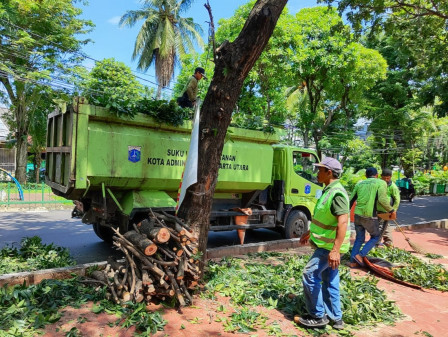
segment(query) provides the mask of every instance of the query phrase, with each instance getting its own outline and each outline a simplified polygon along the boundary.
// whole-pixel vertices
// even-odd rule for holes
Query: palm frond
[[[132,10],[128,11],[120,18],[119,25],[121,27],[127,26],[128,27],[132,27],[136,24],[135,23],[141,20],[145,20],[149,17],[153,16],[155,14],[155,10],[153,9],[145,9],[143,10]]]
[[[171,20],[165,19],[163,23],[163,28],[161,36],[160,47],[159,54],[164,58],[171,54],[175,43],[175,31],[173,26],[170,21]]]
[[[201,48],[204,44],[201,36],[202,30],[201,26],[194,23],[193,19],[189,18],[182,18],[178,15],[190,8],[194,0],[143,0],[143,4],[141,10],[130,11],[126,12],[120,20],[120,26],[126,26],[133,27],[139,20],[144,20],[141,28],[137,36],[132,57],[134,59],[138,59],[138,69],[142,70],[146,70],[155,62],[157,80],[160,85],[165,86],[169,85],[174,73],[174,66],[178,59],[178,54],[183,55],[187,52],[194,51],[194,42],[196,41]]]
[[[152,64],[153,60],[152,54],[154,49],[158,48],[156,37],[156,33],[158,25],[152,21],[145,21],[137,36],[132,57],[133,60],[140,56],[139,65],[139,69],[146,69]],[[145,59],[146,57],[146,61],[141,59]]]
[[[191,18],[179,18],[178,26],[182,36],[188,35],[191,38],[197,41],[198,45],[202,48],[204,47],[204,42],[201,36],[203,32],[202,27],[198,24],[194,23],[193,19]]]
[[[177,4],[178,10],[179,15],[180,13],[184,13],[189,10],[193,2],[193,0],[180,0]]]

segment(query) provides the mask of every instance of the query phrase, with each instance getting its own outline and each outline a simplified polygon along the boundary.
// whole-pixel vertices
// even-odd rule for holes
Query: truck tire
[[[284,230],[284,237],[287,239],[296,238],[300,238],[302,234],[306,232],[307,230],[308,219],[306,215],[302,211],[298,210],[294,210],[290,212],[290,213],[287,219]]]
[[[112,243],[113,239],[114,232],[113,232],[112,228],[105,226],[99,225],[101,224],[94,223],[93,226],[94,231],[97,236],[105,242],[108,243]]]

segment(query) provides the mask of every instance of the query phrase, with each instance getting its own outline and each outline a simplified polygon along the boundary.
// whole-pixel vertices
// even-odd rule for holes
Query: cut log
[[[109,256],[107,260],[107,262],[113,270],[118,271],[118,272],[124,274],[126,270],[126,266],[122,263],[117,262],[113,257]]]
[[[152,285],[148,285],[146,288],[146,293],[151,294],[155,293],[156,290],[154,285],[150,284]]]
[[[156,253],[157,249],[157,245],[155,244],[150,240],[146,237],[142,235],[137,233],[137,232],[133,230],[125,233],[123,236],[135,246],[139,248],[146,256],[150,256]]]
[[[128,292],[123,292],[122,296],[121,297],[122,301],[126,302],[131,300],[131,294]]]
[[[144,295],[139,293],[139,295],[138,293],[135,297],[135,301],[136,303],[140,303],[143,302],[144,298],[145,300],[145,296]]]
[[[175,279],[173,274],[166,268],[165,267],[165,272],[169,278],[169,279],[171,282],[171,286],[175,293],[181,307],[185,306],[186,304],[184,297]]]
[[[149,285],[153,283],[153,279],[149,276],[149,274],[147,270],[142,270],[142,282],[144,286],[145,286]]]
[[[91,277],[95,279],[105,283],[107,284],[107,278],[103,271],[96,270],[91,273]]]
[[[197,252],[197,244],[189,238],[191,234],[175,220],[163,214],[160,218],[149,219],[134,226],[134,229],[123,235],[116,229],[113,244],[124,253],[126,259],[118,262],[110,257],[107,267],[108,273],[98,271],[96,277],[102,280],[95,280],[95,282],[106,285],[109,289],[111,296],[117,303],[131,301],[135,303],[154,300],[164,300],[175,297],[180,307],[193,303],[188,289],[195,286],[199,278],[199,270],[192,252]],[[155,253],[148,257],[146,250],[149,245],[154,245]],[[173,229],[170,225],[174,227],[180,226],[180,233]]]
[[[188,289],[195,289],[197,287],[198,283],[197,281],[191,281],[188,286]]]
[[[145,235],[150,239],[157,243],[163,243],[167,242],[170,238],[170,233],[167,228],[161,227],[155,227],[155,222],[153,221],[145,220],[140,223],[137,226],[140,232],[140,233]]]
[[[184,277],[185,265],[186,263],[185,258],[182,258],[178,266],[178,268],[176,276],[177,281],[178,280],[182,280]]]

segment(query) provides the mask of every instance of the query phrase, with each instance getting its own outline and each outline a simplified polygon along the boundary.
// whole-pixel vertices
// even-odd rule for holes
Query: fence
[[[51,190],[51,188],[43,183],[37,184],[28,184],[21,186],[21,192],[18,185],[12,181],[10,182],[0,182],[0,211],[23,209],[28,209],[30,210],[40,208],[53,209],[68,208],[73,205],[73,202],[64,198],[55,195]]]

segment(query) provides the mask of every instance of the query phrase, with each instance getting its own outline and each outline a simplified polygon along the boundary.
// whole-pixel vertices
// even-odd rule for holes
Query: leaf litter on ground
[[[225,331],[250,333],[263,328],[269,335],[280,336],[287,336],[279,330],[277,322],[269,322],[266,313],[260,312],[259,307],[278,310],[292,318],[296,314],[300,315],[306,313],[301,277],[309,256],[300,256],[288,253],[263,253],[250,254],[247,258],[225,258],[217,262],[209,261],[205,278],[206,290],[201,295],[208,298],[214,298],[217,294],[231,298],[233,309],[228,311],[223,307],[218,307],[221,314],[219,318]],[[163,312],[147,312],[143,304],[130,304],[124,307],[105,299],[105,288],[87,286],[81,283],[78,277],[66,280],[45,280],[39,284],[30,286],[20,285],[12,287],[5,286],[0,289],[0,325],[2,329],[0,336],[35,336],[39,330],[47,324],[57,322],[61,316],[60,309],[67,306],[78,307],[90,301],[94,303],[92,311],[98,314],[102,312],[116,315],[118,319],[114,324],[124,328],[135,326],[142,336],[163,330],[167,322],[163,318]],[[324,329],[305,329],[297,327],[300,331],[317,336],[326,333],[336,333],[342,336],[352,335],[353,330],[361,326],[375,325],[380,323],[391,324],[402,316],[393,301],[388,300],[384,291],[377,288],[378,279],[372,276],[352,278],[348,268],[342,265],[340,269],[341,289],[341,302],[347,329],[337,332],[329,326]],[[417,278],[425,277],[422,285],[446,291],[446,270],[439,265],[428,264],[404,251],[394,248],[373,250],[371,254],[386,259],[393,263],[407,263],[407,267],[396,269],[397,275],[410,282]],[[15,254],[35,256],[46,249],[38,239],[32,239],[24,242],[24,250],[8,248],[1,251],[9,257]],[[65,256],[66,265],[71,261]]]
[[[382,258],[392,263],[399,264],[400,266],[393,269],[394,276],[398,279],[401,280],[418,285],[424,288],[430,288],[442,291],[448,291],[448,272],[441,264],[429,263],[425,262],[416,256],[405,250],[393,247],[395,248],[384,248],[374,249],[370,252],[370,256]]]

